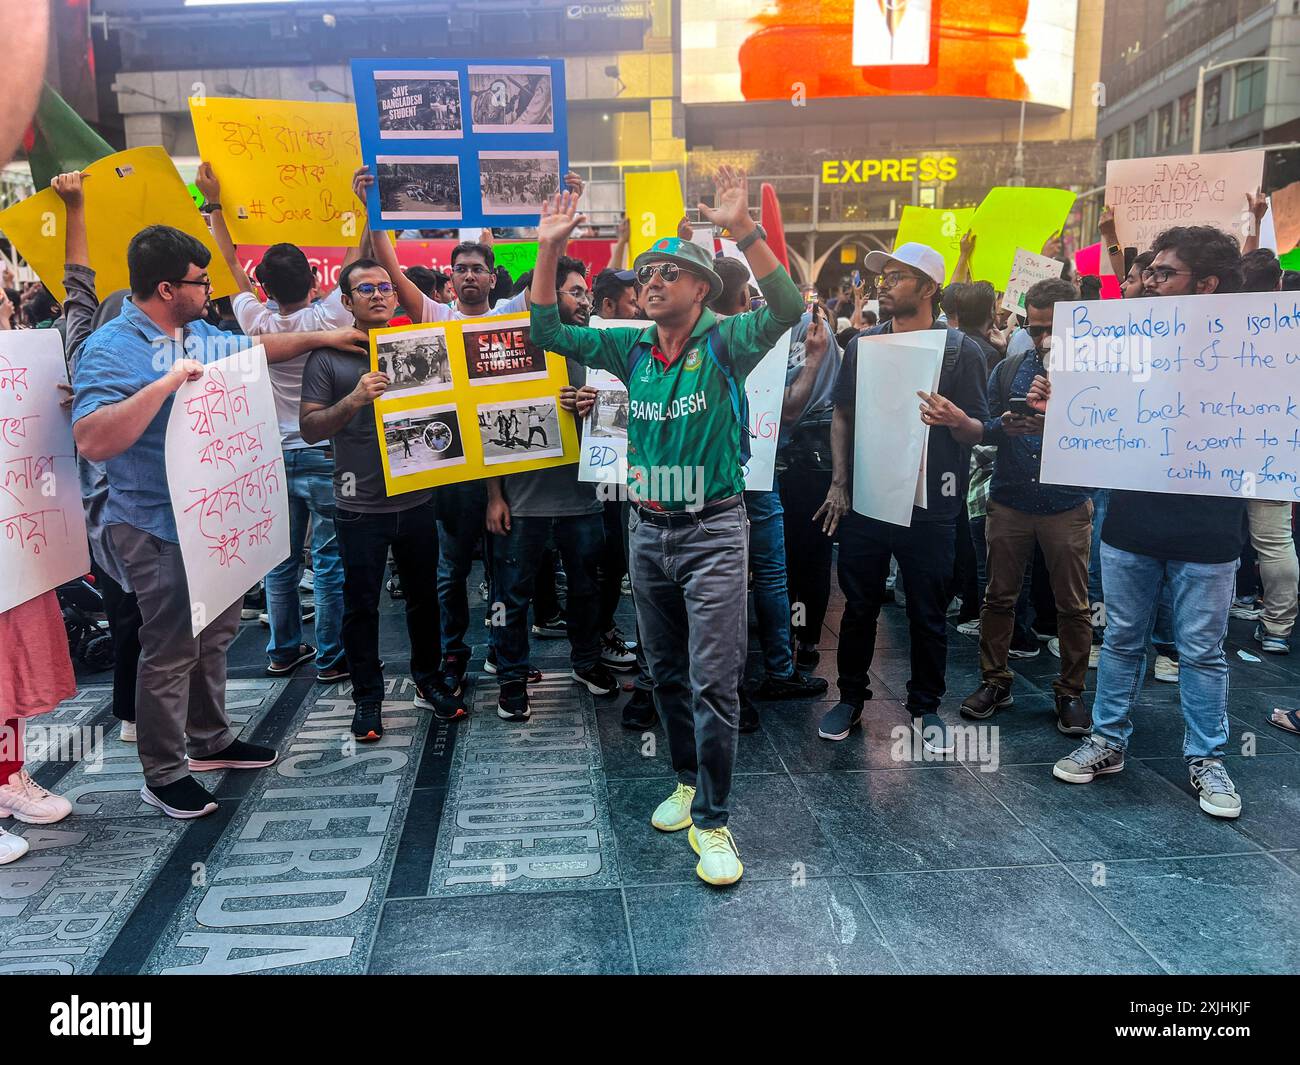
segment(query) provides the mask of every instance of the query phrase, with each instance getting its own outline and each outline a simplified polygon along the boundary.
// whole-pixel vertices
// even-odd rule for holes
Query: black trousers
[[[135,595],[127,592],[92,560],[92,573],[103,597],[114,653],[113,714],[119,721],[135,722],[137,674],[141,650],[139,635],[142,619]]]
[[[897,559],[906,587],[906,609],[909,621],[911,673],[907,686],[907,706],[916,716],[937,709],[945,692],[947,635],[946,612],[955,548],[955,522],[916,522],[910,527],[895,526],[851,512],[842,519],[839,529],[838,579],[845,598],[837,655],[841,700],[859,705],[870,696],[868,671],[873,658],[879,612],[883,603],[891,555]]]
[[[613,500],[604,502],[603,514],[604,546],[598,561],[599,577],[599,618],[601,634],[608,632],[614,625],[615,614],[621,599],[621,587],[623,576],[628,572],[624,544],[626,525],[621,501]]]
[[[779,476],[779,488],[784,515],[788,595],[792,608],[802,606],[802,612],[796,611],[794,617],[802,622],[790,627],[795,642],[815,646],[819,641],[829,601],[833,543],[811,518],[825,500],[831,483],[832,473],[789,468]]]

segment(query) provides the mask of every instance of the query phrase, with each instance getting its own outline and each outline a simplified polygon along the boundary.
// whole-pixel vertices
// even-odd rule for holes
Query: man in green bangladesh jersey
[[[628,388],[629,564],[639,625],[659,711],[666,725],[678,788],[652,813],[651,824],[662,832],[689,829],[688,838],[699,858],[696,874],[713,885],[731,884],[744,872],[727,820],[739,717],[738,693],[746,655],[747,522],[743,498],[748,431],[744,379],[802,314],[802,297],[749,215],[747,178],[724,166],[716,176],[715,207],[699,206],[704,220],[728,229],[747,259],[768,305],[720,320],[705,306],[723,288],[706,251],[675,236],[658,240],[633,262],[640,288],[638,301],[651,323],[648,327],[597,329],[561,324],[556,304],[555,265],[572,230],[584,221],[571,194],[563,193],[543,206],[538,233],[539,252],[531,290],[531,336],[538,345],[618,376]]]

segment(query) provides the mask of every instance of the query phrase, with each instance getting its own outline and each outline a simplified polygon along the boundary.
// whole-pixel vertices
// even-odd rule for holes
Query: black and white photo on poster
[[[478,406],[477,417],[485,465],[531,459],[563,456],[563,447],[556,403],[552,397],[535,398]]]
[[[382,218],[386,220],[417,220],[437,219],[456,220],[462,217],[459,158],[455,156],[380,156],[375,157]]]
[[[542,201],[560,191],[560,170],[559,153],[555,151],[480,151],[478,155],[482,211],[484,215],[540,214]]]
[[[464,464],[466,460],[457,409],[453,404],[448,406],[417,408],[383,414],[384,433],[390,476],[397,477]]]
[[[459,75],[457,71],[392,71],[375,71],[374,84],[378,114],[378,126],[381,139],[426,139],[459,138],[463,135]]]
[[[452,380],[445,331],[441,326],[427,329],[413,330],[380,338],[376,343],[378,369],[390,377],[389,395],[400,393],[416,394],[448,390],[452,387]]]
[[[554,133],[554,107],[551,71],[548,67],[524,66],[469,66],[469,76],[473,133]]]
[[[625,388],[600,388],[597,392],[593,405],[587,416],[584,435],[589,437],[626,439],[629,415],[629,397]]]

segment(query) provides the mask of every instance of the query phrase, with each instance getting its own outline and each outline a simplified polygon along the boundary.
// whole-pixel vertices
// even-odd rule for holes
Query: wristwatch
[[[759,239],[766,240],[767,234],[761,224],[756,224],[754,230],[744,238],[737,242],[737,248],[740,252],[744,252]]]
[[[201,213],[208,214],[218,210],[222,210],[222,206],[220,202],[205,202],[203,206],[200,209]]]
[[[1107,251],[1108,255],[1112,255],[1121,254],[1122,250],[1120,244],[1116,243],[1108,246]]]

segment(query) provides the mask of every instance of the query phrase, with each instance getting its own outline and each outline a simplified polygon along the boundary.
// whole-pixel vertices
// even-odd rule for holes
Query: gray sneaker
[[[1124,767],[1124,751],[1106,745],[1098,739],[1089,736],[1075,751],[1058,761],[1054,766],[1052,772],[1057,779],[1076,784],[1090,783],[1096,776],[1121,772]]]
[[[925,748],[932,753],[946,755],[955,753],[955,743],[951,729],[936,712],[928,712],[923,715],[912,715],[912,728],[921,738]]]
[[[1242,802],[1222,762],[1213,758],[1202,758],[1189,763],[1190,782],[1197,789],[1200,808],[1211,816],[1233,819],[1241,814]]]

